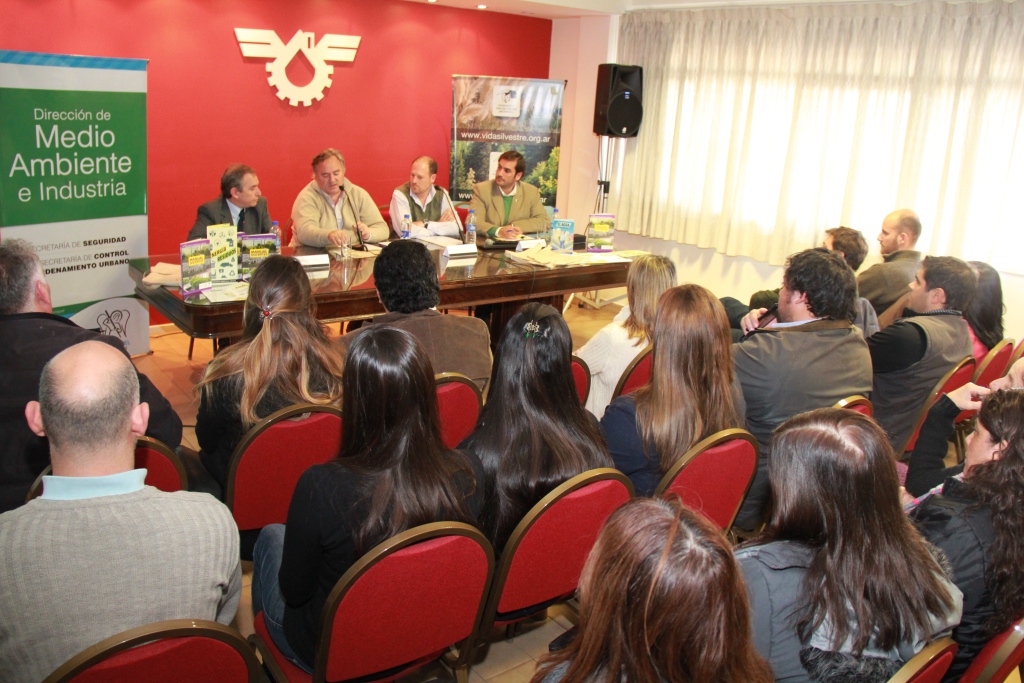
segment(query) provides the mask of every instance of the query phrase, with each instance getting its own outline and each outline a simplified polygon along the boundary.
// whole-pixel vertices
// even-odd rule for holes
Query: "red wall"
[[[348,177],[369,191],[378,203],[388,203],[392,189],[407,179],[410,160],[425,153],[440,161],[439,184],[447,184],[451,121],[451,75],[463,74],[548,78],[551,21],[396,0],[147,0],[0,0],[0,49],[149,59],[148,102],[150,252],[174,252],[194,221],[196,206],[218,195],[220,172],[232,161],[255,167],[273,219],[286,223],[295,195],[311,179],[309,161],[322,147],[335,146],[346,156]],[[312,107],[294,107],[276,98],[276,90],[267,84],[266,60],[242,58],[233,28],[274,29],[285,44],[298,29],[314,33],[318,42],[325,32],[362,36],[354,63],[334,63],[332,85]],[[288,68],[293,82],[302,86],[313,71],[298,58]]]

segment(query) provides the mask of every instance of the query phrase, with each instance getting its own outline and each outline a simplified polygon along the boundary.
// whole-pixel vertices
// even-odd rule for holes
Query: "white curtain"
[[[1024,273],[1024,0],[987,3],[844,4],[791,7],[639,12],[623,17],[617,61],[644,66],[644,118],[638,138],[627,141],[612,188],[609,207],[618,215],[617,228],[780,265],[790,253],[821,243],[824,229],[844,225],[861,230],[872,246],[885,213],[908,206],[920,214],[924,227],[919,250],[987,261],[1002,270]]]

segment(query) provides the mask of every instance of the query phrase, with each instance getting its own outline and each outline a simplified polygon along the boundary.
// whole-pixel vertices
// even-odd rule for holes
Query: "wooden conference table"
[[[476,258],[447,260],[441,249],[428,245],[437,267],[441,285],[439,309],[495,304],[491,317],[491,339],[496,343],[505,324],[526,301],[542,301],[561,310],[563,294],[625,286],[629,263],[598,263],[550,269],[522,264],[507,258],[503,251],[479,251]],[[237,337],[241,334],[244,302],[211,303],[201,296],[182,298],[178,289],[145,284],[142,279],[157,262],[179,263],[179,255],[175,253],[130,260],[130,275],[136,284],[135,293],[191,337],[218,339]],[[341,260],[331,258],[330,272],[321,278],[310,278],[317,307],[317,318],[327,321],[339,321],[365,317],[384,312],[376,293],[372,272],[374,258]],[[325,253],[323,249],[304,247],[283,247],[282,253],[289,255]]]

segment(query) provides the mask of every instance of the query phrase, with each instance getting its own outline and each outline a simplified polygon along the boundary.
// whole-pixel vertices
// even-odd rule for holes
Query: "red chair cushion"
[[[618,480],[603,480],[585,486],[562,498],[545,510],[527,532],[516,549],[497,608],[499,613],[513,612],[571,594],[577,588],[585,560],[597,539],[598,533],[611,513],[629,500],[629,492]]]
[[[343,597],[335,614],[327,666],[327,680],[342,680],[364,676],[406,664],[412,668],[437,658],[446,648],[467,638],[472,632],[487,583],[488,562],[483,549],[474,540],[461,536],[445,536],[409,546],[381,560],[364,573]]]
[[[263,612],[256,615],[254,624],[256,633],[261,637],[274,660],[279,666],[289,682],[312,682],[312,675],[307,673],[287,660],[276,646],[266,627]]]
[[[479,399],[473,389],[460,382],[448,382],[437,386],[437,396],[442,435],[442,440],[448,448],[454,448],[473,432],[477,421],[479,410]]]
[[[232,508],[239,530],[257,529],[273,523],[285,523],[289,504],[298,478],[312,465],[328,462],[339,454],[341,439],[341,418],[330,413],[312,413],[308,418],[296,421],[287,420],[274,424],[255,439],[243,455],[236,470]]]
[[[941,683],[942,679],[949,668],[954,657],[953,652],[946,652],[934,659],[910,679],[910,683]]]
[[[684,505],[703,514],[722,530],[727,529],[741,504],[751,477],[757,465],[757,455],[752,444],[744,439],[732,439],[700,453],[683,468],[665,491],[678,493]]]
[[[146,484],[166,492],[174,492],[182,490],[180,474],[173,463],[161,452],[144,446],[136,448],[135,455],[136,468],[147,468]]]
[[[73,683],[134,683],[141,680],[150,683],[178,683],[185,681],[200,683],[229,683],[233,681],[244,683],[248,681],[247,667],[238,652],[228,644],[210,638],[200,637],[183,637],[156,641],[120,652],[100,662],[73,678]]]
[[[574,360],[571,366],[576,389],[579,398],[581,402],[585,402],[589,389],[589,379],[586,370],[579,363]]]
[[[975,384],[987,388],[989,387],[992,381],[1001,377],[1005,374],[1008,368],[1008,363],[1013,352],[1013,348],[1011,344],[1005,344],[991,359],[979,376]]]
[[[653,353],[648,353],[634,368],[632,372],[627,378],[622,388],[621,395],[625,396],[648,383],[650,379],[652,371]]]
[[[990,640],[974,659],[961,678],[959,683],[973,683],[993,658],[1020,622],[1015,622],[1009,629],[998,634]],[[1018,667],[1024,659],[1024,641],[1023,639],[999,668],[991,681],[1004,681],[1012,669]]]

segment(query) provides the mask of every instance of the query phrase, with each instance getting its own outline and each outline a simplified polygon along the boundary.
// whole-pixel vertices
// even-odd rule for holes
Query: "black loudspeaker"
[[[633,65],[599,64],[595,104],[594,133],[598,135],[616,137],[636,137],[643,117],[642,95],[642,67]]]

